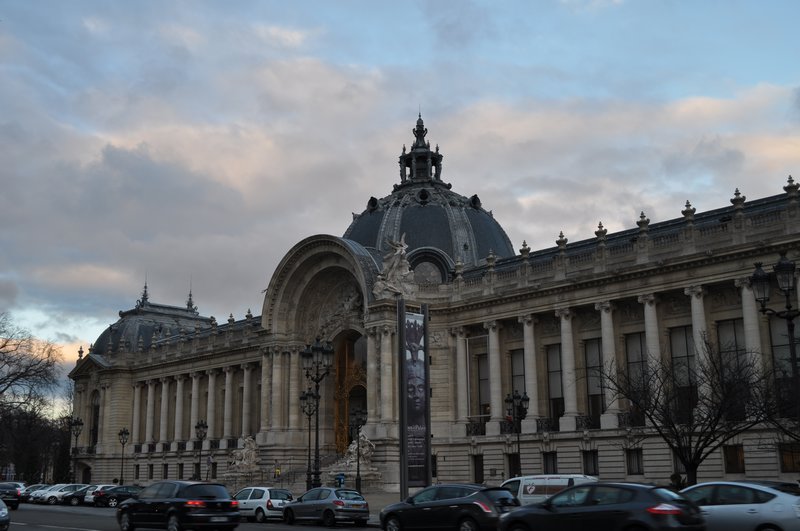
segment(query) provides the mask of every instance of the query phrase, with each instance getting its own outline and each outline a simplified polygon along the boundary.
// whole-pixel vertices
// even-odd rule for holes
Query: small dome
[[[388,250],[387,239],[399,241],[404,233],[409,262],[419,278],[435,273],[430,266],[446,274],[458,260],[467,266],[476,266],[492,252],[498,258],[514,257],[515,252],[506,233],[490,212],[484,209],[477,195],[468,198],[451,191],[451,185],[441,181],[442,156],[438,147],[433,152],[424,138],[427,132],[420,116],[413,133],[416,139],[409,153],[404,146],[399,160],[401,183],[394,186],[392,194],[381,199],[370,198],[362,214],[354,214],[354,219],[343,237],[355,241],[367,248],[373,248],[382,252]],[[417,269],[424,262],[431,264]]]

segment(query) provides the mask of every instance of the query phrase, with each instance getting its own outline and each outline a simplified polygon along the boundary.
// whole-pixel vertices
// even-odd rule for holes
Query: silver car
[[[682,490],[682,494],[701,508],[707,527],[707,531],[786,531],[800,529],[800,488],[797,484],[772,481],[719,481],[698,484]]]
[[[369,507],[367,502],[359,492],[351,489],[327,487],[318,487],[310,490],[297,499],[290,502],[284,506],[283,513],[284,521],[290,525],[298,521],[311,521],[318,522],[327,527],[331,527],[342,521],[352,522],[359,527],[366,526],[369,516]]]
[[[241,514],[249,520],[254,520],[257,522],[262,523],[270,519],[283,519],[283,506],[293,499],[292,495],[288,490],[278,488],[262,486],[254,486],[241,489],[233,498],[239,502],[239,510]]]

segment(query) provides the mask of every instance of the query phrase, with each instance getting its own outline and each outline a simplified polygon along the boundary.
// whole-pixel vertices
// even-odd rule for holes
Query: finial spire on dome
[[[404,147],[399,159],[400,168],[401,184],[425,182],[441,182],[442,157],[437,144],[435,152],[431,151],[430,143],[424,139],[428,132],[420,113],[415,128],[411,130],[415,139],[407,153]]]
[[[197,311],[197,308],[194,304],[193,300],[192,289],[191,279],[190,277],[190,282],[188,298],[186,304],[187,309],[191,311]]]
[[[147,278],[145,278],[145,281],[141,297],[136,303],[136,307],[138,308],[143,306],[147,304],[149,299],[147,282]]]

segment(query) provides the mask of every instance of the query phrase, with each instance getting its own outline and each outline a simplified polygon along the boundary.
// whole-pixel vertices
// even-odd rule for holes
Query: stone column
[[[288,407],[289,416],[288,421],[288,427],[292,429],[302,429],[302,424],[300,418],[301,413],[299,397],[301,393],[301,371],[299,351],[297,347],[293,347],[288,353],[289,372]]]
[[[251,392],[251,384],[253,368],[251,364],[248,363],[241,365],[243,372],[243,392],[242,409],[241,438],[243,439],[251,435],[252,431],[251,424]]]
[[[393,330],[388,326],[383,326],[381,330],[381,379],[380,384],[381,406],[381,420],[385,423],[394,422],[393,410],[394,392],[396,384],[392,376],[393,372],[393,367],[392,342]]]
[[[468,390],[469,388],[467,351],[466,346],[466,330],[462,327],[451,330],[451,333],[455,339],[455,344],[456,358],[455,362],[456,372],[453,386],[456,391],[456,421],[464,423],[468,422],[469,406]]]
[[[564,399],[565,412],[559,423],[559,431],[576,431],[576,418],[579,414],[577,402],[575,362],[574,341],[572,329],[572,322],[573,314],[569,308],[562,308],[555,311],[556,316],[560,319],[562,384]]]
[[[614,305],[609,301],[595,303],[595,309],[600,312],[601,324],[602,364],[604,371],[613,371],[617,369],[616,349],[613,316]],[[606,407],[600,419],[601,429],[614,429],[619,427],[618,413],[620,412],[618,400],[616,394],[610,386],[604,386],[604,399]]]
[[[379,373],[378,364],[378,354],[376,344],[377,329],[372,327],[367,330],[367,397],[368,423],[373,424],[379,421],[379,414],[378,403],[379,405],[378,392]],[[370,435],[375,435],[371,431]]]
[[[261,435],[259,442],[265,442],[266,433],[269,431],[270,415],[271,389],[270,367],[271,368],[270,350],[267,348],[262,349],[261,367],[261,371],[260,375],[261,381],[260,399],[261,403],[259,432]]]
[[[648,368],[650,371],[658,369],[661,363],[660,339],[659,335],[657,309],[657,297],[653,294],[646,294],[638,297],[638,302],[644,304],[645,335],[645,339],[647,351]]]
[[[707,353],[705,347],[707,327],[704,304],[704,297],[706,290],[701,286],[691,286],[684,289],[684,294],[690,297],[691,305],[691,316],[692,322],[693,338],[695,353],[699,360],[707,358]]]
[[[214,369],[206,371],[208,378],[208,390],[206,414],[207,418],[206,420],[208,427],[207,437],[206,441],[218,438],[218,434],[216,428],[216,382],[217,370]],[[203,443],[207,447],[211,447],[209,442]]]
[[[750,277],[747,277],[735,280],[735,286],[740,289],[742,305],[742,313],[745,347],[748,356],[756,363],[754,367],[762,368],[759,361],[762,348],[759,321],[759,314],[758,305],[755,300]]]
[[[225,448],[227,448],[227,440],[231,438],[233,434],[233,413],[234,391],[234,367],[228,366],[223,369],[225,376],[224,405],[223,433],[223,437],[226,441],[226,445]]]
[[[148,390],[146,410],[145,442],[148,444],[155,442],[154,437],[154,425],[155,403],[155,381],[152,380],[147,381]]]
[[[173,440],[176,442],[185,440],[184,427],[184,392],[186,376],[184,374],[176,375],[176,393],[175,406],[174,431]]]
[[[203,376],[198,372],[191,373],[192,381],[191,401],[190,412],[190,424],[189,428],[190,432],[190,437],[193,442],[192,449],[196,449],[196,439],[195,426],[199,421],[200,385],[200,378]]]
[[[486,435],[496,435],[500,433],[500,422],[505,419],[505,414],[502,389],[502,372],[499,343],[499,323],[495,321],[484,322],[484,327],[488,332],[488,356],[489,376],[490,398],[490,421],[486,427]]]
[[[518,317],[518,320],[523,326],[523,353],[525,377],[525,391],[530,399],[530,403],[527,416],[523,423],[523,431],[535,431],[536,424],[536,420],[540,415],[539,407],[538,384],[538,372],[536,354],[535,334],[534,327],[537,321],[533,315],[530,314]]]
[[[272,358],[272,430],[279,430],[285,428],[285,407],[284,396],[286,392],[284,381],[284,353],[280,351],[274,351]]]
[[[98,437],[97,446],[100,447],[104,442],[105,438],[104,434],[106,427],[108,424],[108,417],[110,409],[108,405],[108,385],[106,384],[101,386],[100,405],[101,403],[98,430]]]
[[[131,433],[131,441],[133,444],[137,444],[141,443],[140,435],[141,397],[141,391],[142,387],[140,382],[133,383],[133,419]]]
[[[170,383],[170,378],[166,377],[160,378],[161,386],[162,384],[160,415],[159,436],[159,440],[162,444],[166,443],[168,434],[168,421],[170,397],[169,395]]]

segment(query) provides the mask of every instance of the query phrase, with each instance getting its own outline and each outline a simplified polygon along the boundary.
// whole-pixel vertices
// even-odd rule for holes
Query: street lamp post
[[[307,465],[306,490],[310,490],[312,487],[311,451],[311,418],[316,414],[319,401],[319,397],[310,388],[301,394],[300,398],[301,408],[303,413],[308,419],[308,438]]]
[[[78,438],[82,431],[84,423],[80,417],[71,418],[70,427],[73,435],[75,439],[75,443],[73,449],[73,467],[72,480],[74,484],[76,482],[77,468],[78,444]]]
[[[125,446],[129,439],[130,433],[128,429],[124,426],[118,433],[119,440],[122,446],[121,463],[121,468],[119,485],[124,485],[124,458]]]
[[[521,445],[520,441],[521,425],[521,421],[526,418],[530,399],[525,391],[521,396],[516,389],[513,394],[508,394],[504,400],[507,410],[507,414],[512,423],[514,432],[516,433],[517,445],[518,470],[516,472],[515,476],[520,476],[522,472],[521,469]]]
[[[315,384],[315,392],[314,400],[316,405],[315,418],[315,454],[312,487],[317,487],[321,486],[320,475],[319,420],[320,383],[329,373],[332,366],[333,348],[329,342],[323,345],[318,336],[313,345],[307,345],[305,349],[301,352],[303,366],[306,378]]]
[[[798,364],[795,340],[794,319],[800,315],[800,310],[793,308],[791,298],[795,288],[795,263],[787,259],[786,252],[780,252],[780,258],[773,268],[778,287],[785,297],[785,310],[775,310],[765,307],[770,298],[771,276],[763,270],[761,262],[755,263],[755,270],[751,278],[751,283],[756,301],[760,303],[760,310],[763,314],[778,317],[786,321],[791,369],[792,391],[795,395],[794,416],[800,420],[800,370]]]
[[[195,433],[198,444],[199,449],[197,471],[196,475],[198,480],[202,479],[201,469],[202,461],[202,450],[203,440],[206,438],[208,430],[208,426],[205,420],[199,420],[195,426]]]
[[[360,429],[366,424],[367,416],[367,411],[362,408],[351,411],[351,419],[350,423],[351,429],[354,434],[354,438],[356,442],[357,466],[355,481],[355,489],[361,493],[360,457]]]

